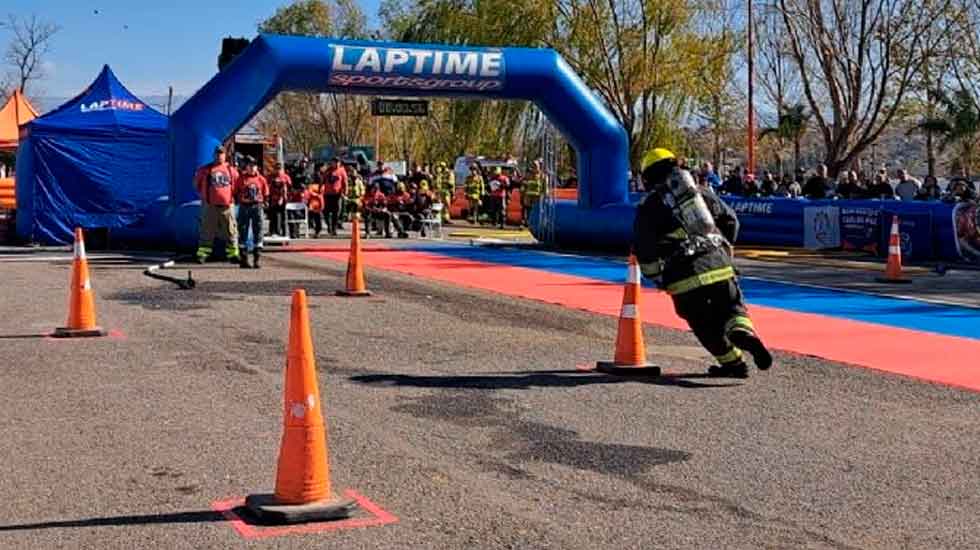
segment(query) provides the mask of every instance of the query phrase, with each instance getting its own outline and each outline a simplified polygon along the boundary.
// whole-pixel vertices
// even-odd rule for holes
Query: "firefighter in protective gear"
[[[677,159],[669,150],[657,148],[645,153],[641,167],[643,181],[648,194],[638,207],[634,227],[634,250],[644,276],[654,281],[671,296],[677,314],[686,321],[700,342],[715,358],[719,364],[708,369],[711,376],[746,378],[749,372],[742,351],[750,353],[757,368],[764,370],[772,366],[772,357],[757,334],[743,302],[734,267],[732,245],[738,234],[738,221],[734,211],[719,199],[710,189],[698,187],[690,173],[678,167]]]
[[[465,181],[465,192],[469,205],[470,223],[476,224],[479,219],[479,211],[482,197],[485,191],[485,184],[478,167],[475,164],[470,166],[470,172]]]
[[[436,197],[443,206],[441,213],[442,224],[451,224],[450,213],[450,207],[455,191],[455,177],[452,171],[449,170],[446,162],[439,162],[436,168],[436,173],[434,179],[434,188],[431,190]]]
[[[361,197],[365,194],[366,190],[364,180],[355,170],[347,187],[346,198],[346,218],[353,220],[354,215],[361,211]]]
[[[540,160],[535,160],[530,172],[522,183],[521,195],[522,209],[522,221],[525,226],[528,225],[530,213],[534,205],[539,201],[542,194],[544,181],[544,176],[541,169],[541,164]]]

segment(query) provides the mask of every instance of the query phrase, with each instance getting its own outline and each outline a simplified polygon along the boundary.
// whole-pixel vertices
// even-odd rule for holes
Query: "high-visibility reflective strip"
[[[721,355],[716,355],[715,357],[719,363],[723,364],[730,363],[740,360],[742,357],[742,352],[737,348],[732,348],[728,353]]]
[[[730,279],[735,276],[734,268],[730,266],[718,269],[693,276],[674,283],[667,287],[667,292],[672,295],[681,294],[700,287]]]
[[[891,245],[889,248],[889,254],[896,255],[900,254],[901,252],[900,246],[895,245]]]
[[[639,266],[635,263],[631,262],[628,267],[627,280],[626,282],[629,284],[638,284],[640,279],[640,270]]]
[[[755,331],[754,325],[750,318],[743,316],[735,316],[728,321],[725,326],[725,331],[726,333],[736,327],[739,327],[747,329],[753,332]]]
[[[687,238],[688,234],[685,229],[681,227],[667,234],[666,237],[675,238],[673,239],[683,240]]]
[[[637,319],[637,309],[635,305],[631,304],[626,304],[622,306],[621,316],[620,317],[624,319]]]
[[[86,257],[86,253],[84,244],[84,240],[76,240],[74,244],[74,257],[78,259],[83,259]]]
[[[657,262],[652,262],[641,264],[641,270],[644,275],[649,278],[654,278],[660,275],[663,268],[663,262],[659,261],[655,261]]]

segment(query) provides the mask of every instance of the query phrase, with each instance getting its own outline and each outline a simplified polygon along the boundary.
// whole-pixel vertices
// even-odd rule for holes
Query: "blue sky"
[[[0,10],[0,17],[10,13],[20,16],[36,15],[63,27],[54,39],[45,69],[49,76],[36,85],[38,92],[30,95],[70,97],[78,93],[95,78],[103,64],[109,64],[123,83],[138,95],[166,95],[168,86],[174,86],[176,95],[190,95],[216,72],[221,39],[226,36],[254,37],[258,22],[274,13],[278,7],[289,4],[289,0],[172,0],[165,2],[103,0],[3,0]],[[379,0],[358,0],[371,22],[375,22]],[[0,49],[5,49],[10,34],[0,30]]]

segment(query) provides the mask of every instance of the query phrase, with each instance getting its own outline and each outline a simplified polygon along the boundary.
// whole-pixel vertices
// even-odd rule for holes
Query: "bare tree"
[[[764,94],[764,98],[771,108],[772,113],[778,118],[791,106],[798,104],[802,99],[802,89],[799,71],[792,57],[788,38],[780,12],[773,2],[764,2],[759,9],[760,13],[756,19],[756,65],[760,84]]]
[[[9,77],[17,89],[24,93],[28,84],[43,77],[43,59],[49,53],[52,38],[61,29],[58,25],[40,20],[36,15],[23,19],[11,14],[1,26],[11,32],[13,37],[4,55],[4,59],[14,74]]]
[[[960,88],[969,92],[972,97],[976,107],[980,110],[980,27],[976,26],[980,15],[980,0],[955,0],[953,9],[951,9],[947,21],[954,30],[955,40],[950,40],[950,53],[949,58],[953,74]]]
[[[933,30],[934,19],[947,12],[951,0],[777,0],[791,55],[799,72],[804,94],[825,146],[825,162],[832,176],[850,166],[862,151],[875,142],[896,116],[910,87],[932,50],[940,43],[942,33]]]

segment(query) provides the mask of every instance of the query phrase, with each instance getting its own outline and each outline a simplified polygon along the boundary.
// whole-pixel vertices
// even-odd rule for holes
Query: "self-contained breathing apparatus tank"
[[[678,167],[673,169],[667,185],[667,193],[664,193],[664,201],[673,211],[688,236],[687,242],[683,248],[685,255],[690,256],[716,248],[729,245],[719,229],[691,173],[684,169]]]

